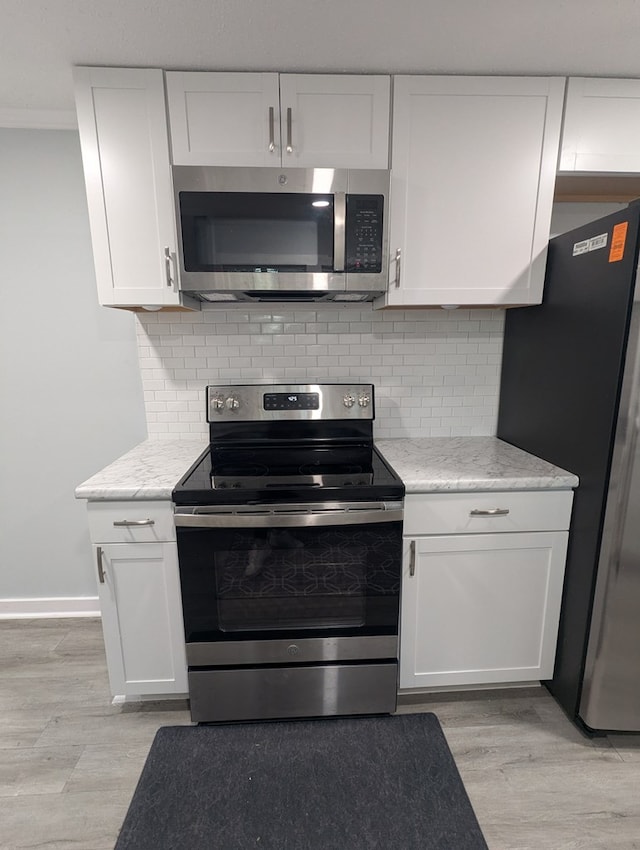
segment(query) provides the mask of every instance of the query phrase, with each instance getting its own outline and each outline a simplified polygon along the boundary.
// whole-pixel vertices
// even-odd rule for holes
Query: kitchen
[[[66,166],[67,186],[74,185],[76,206],[68,213],[76,215],[74,258],[86,264],[69,275],[69,256],[65,250],[46,254],[57,261],[45,281],[33,269],[24,288],[40,295],[29,305],[31,347],[26,345],[23,325],[8,327],[3,339],[9,352],[27,348],[20,374],[8,375],[17,397],[11,408],[12,444],[43,445],[42,410],[56,411],[44,431],[54,434],[45,465],[39,456],[29,477],[16,469],[12,499],[7,498],[10,524],[28,537],[25,518],[15,509],[35,479],[46,486],[49,500],[66,485],[65,499],[77,484],[145,437],[145,401],[150,434],[182,433],[185,423],[196,436],[204,430],[201,400],[152,383],[168,379],[212,383],[264,377],[263,368],[273,367],[272,378],[291,377],[294,369],[297,378],[315,376],[321,357],[325,376],[344,379],[347,365],[350,378],[373,381],[377,389],[377,438],[412,436],[467,434],[480,435],[493,433],[498,391],[503,314],[501,310],[414,310],[374,312],[368,307],[323,307],[316,310],[243,308],[237,312],[205,311],[195,314],[143,313],[139,319],[102,309],[87,300],[94,287],[86,220],[82,220],[81,175],[77,142],[60,138],[65,132],[41,131],[61,148],[55,165],[62,183],[55,197],[65,197],[61,169]],[[6,576],[6,599],[81,598],[95,605],[94,563],[87,564],[88,539],[83,504],[71,504],[48,529],[51,534],[33,542],[29,568]],[[13,147],[14,162],[25,162],[28,141],[36,158],[34,132],[12,131],[21,142]],[[48,249],[55,249],[59,237],[68,237],[67,230],[53,219]],[[10,257],[10,276],[24,281],[24,265]],[[263,337],[260,352],[253,351],[249,337],[257,332]],[[59,559],[60,569],[51,570],[51,538]],[[43,168],[43,185],[55,186],[51,169]],[[20,389],[26,383],[38,389],[29,400]],[[599,72],[576,62],[571,72]],[[79,305],[85,305],[86,322],[77,321]],[[139,352],[143,374],[137,375],[134,363]],[[75,536],[57,531],[59,527],[76,529]],[[60,411],[60,395],[69,396],[64,409]],[[288,365],[295,356],[312,358]],[[87,445],[86,434],[101,435]],[[68,341],[82,335],[75,349]],[[280,330],[294,339],[277,339]],[[9,552],[14,562],[21,551]],[[527,70],[541,72],[533,62]]]

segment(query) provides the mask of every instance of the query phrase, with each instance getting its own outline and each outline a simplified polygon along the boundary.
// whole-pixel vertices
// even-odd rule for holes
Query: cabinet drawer
[[[176,539],[172,502],[158,501],[127,501],[123,502],[89,502],[88,509],[90,536],[93,543],[150,542],[172,541]]]
[[[569,529],[573,492],[568,490],[539,492],[505,491],[466,493],[437,493],[409,495],[405,496],[404,519],[404,535],[481,533],[486,532],[560,531]]]

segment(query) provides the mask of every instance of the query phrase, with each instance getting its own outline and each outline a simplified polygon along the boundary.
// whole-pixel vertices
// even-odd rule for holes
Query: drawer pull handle
[[[96,554],[97,554],[97,565],[99,580],[100,583],[105,583],[105,573],[102,562],[103,556],[103,552],[102,547],[98,546]]]
[[[152,526],[156,523],[153,519],[147,518],[148,519],[134,520],[128,520],[114,521],[113,524],[114,527],[131,527]]]
[[[493,508],[491,509],[475,509],[470,511],[470,516],[485,516],[489,517],[500,516],[504,516],[509,514],[509,509],[497,508]]]
[[[416,541],[412,540],[410,544],[410,561],[409,572],[411,577],[415,576],[415,549]]]

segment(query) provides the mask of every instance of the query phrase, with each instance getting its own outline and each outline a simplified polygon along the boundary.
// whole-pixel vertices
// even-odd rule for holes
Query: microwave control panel
[[[378,273],[382,272],[383,246],[383,215],[384,197],[380,195],[363,195],[347,194],[346,199],[346,245],[345,270],[350,273],[362,272],[367,273]]]

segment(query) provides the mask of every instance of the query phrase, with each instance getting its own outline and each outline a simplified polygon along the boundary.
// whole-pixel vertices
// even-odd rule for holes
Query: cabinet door
[[[391,263],[392,280],[384,305],[509,305],[541,302],[559,144],[564,82],[561,78],[424,77],[400,76],[394,82],[391,206],[391,257],[400,249],[401,269]]]
[[[285,74],[280,76],[282,160],[284,166],[307,167],[388,169],[389,120],[390,116],[390,77],[377,75],[295,75]]]
[[[434,536],[406,540],[403,577],[400,648],[400,688],[413,688],[527,681],[551,678],[553,671],[568,532],[540,532],[534,533]]]
[[[334,75],[288,75],[248,73],[168,72],[166,76],[174,165],[195,165],[355,168],[388,168],[390,78],[386,76]]]
[[[100,303],[111,306],[176,305],[181,302],[177,287],[175,255],[176,234],[162,70],[91,68],[74,68],[77,113],[85,177],[91,233]]]
[[[560,171],[567,171],[611,173],[640,172],[640,79],[629,79],[570,78],[568,82],[561,146]]]
[[[176,543],[131,543],[111,544],[94,548],[99,578],[98,586],[111,690],[114,696],[187,693],[186,659]]]
[[[274,73],[241,73],[167,72],[166,79],[171,132],[173,163],[178,165],[279,166],[281,161],[280,122],[278,75]]]

